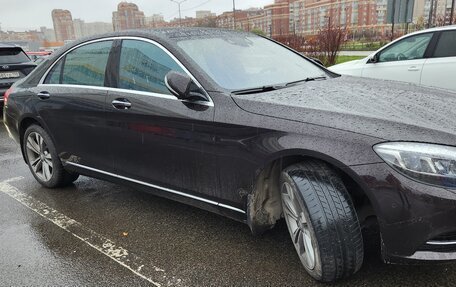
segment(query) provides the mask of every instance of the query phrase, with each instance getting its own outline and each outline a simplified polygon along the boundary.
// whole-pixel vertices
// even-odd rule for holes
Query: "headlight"
[[[374,146],[374,151],[389,165],[400,172],[420,181],[445,187],[456,187],[456,147],[445,146],[441,145],[406,142],[392,142],[379,144]]]

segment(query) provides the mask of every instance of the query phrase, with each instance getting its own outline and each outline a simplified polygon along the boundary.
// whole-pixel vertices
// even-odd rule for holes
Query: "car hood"
[[[452,92],[421,87],[411,84],[346,76],[328,80],[309,82],[296,86],[270,92],[247,95],[232,95],[233,99],[240,108],[251,113],[328,127],[362,134],[387,140],[431,142],[452,145],[456,145],[456,94]]]
[[[364,57],[363,59],[355,60],[346,62],[328,67],[328,69],[334,72],[337,72],[342,70],[349,69],[365,64],[367,60]]]

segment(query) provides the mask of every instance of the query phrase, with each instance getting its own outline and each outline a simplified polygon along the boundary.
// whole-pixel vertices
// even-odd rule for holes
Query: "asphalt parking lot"
[[[9,138],[0,118],[0,285],[75,285],[106,286],[110,285],[183,286],[324,286],[313,281],[303,270],[287,233],[286,227],[283,221],[274,229],[259,237],[252,236],[247,226],[201,210],[118,185],[81,176],[72,187],[52,190],[42,188],[33,178],[21,157],[19,148]],[[353,277],[340,282],[335,286],[453,286],[456,279],[456,264],[417,266],[395,266],[382,264],[376,249],[369,246],[362,270]]]

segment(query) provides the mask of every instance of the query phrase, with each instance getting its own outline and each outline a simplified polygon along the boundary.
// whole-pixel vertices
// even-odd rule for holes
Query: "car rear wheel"
[[[350,197],[341,179],[336,172],[323,162],[312,160],[288,167],[281,173],[281,194],[284,217],[295,248],[302,264],[308,273],[318,281],[327,282],[332,282],[351,275],[358,271],[362,265],[364,253],[363,248],[363,240],[357,215]]]
[[[23,144],[25,156],[29,167],[36,180],[42,185],[49,188],[61,187],[69,184],[75,181],[80,176],[77,174],[68,172],[64,169],[58,156],[54,145],[50,137],[44,129],[37,125],[31,125],[26,131],[23,138],[24,140]]]

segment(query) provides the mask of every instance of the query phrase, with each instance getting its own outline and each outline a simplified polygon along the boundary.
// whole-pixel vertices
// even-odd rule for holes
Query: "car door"
[[[400,81],[419,84],[423,66],[425,61],[426,52],[434,34],[432,33],[425,33],[423,34],[413,35],[403,39],[387,47],[374,56],[375,60],[367,62],[362,71],[362,76],[364,77]]]
[[[206,196],[213,196],[217,190],[216,163],[216,157],[205,152],[213,141],[212,130],[211,126],[214,118],[214,107],[208,96],[208,102],[192,103],[179,100],[168,91],[164,80],[167,73],[172,70],[183,73],[189,72],[167,51],[163,47],[152,41],[137,39],[123,39],[121,46],[117,51],[118,57],[118,75],[114,88],[109,91],[107,103],[107,116],[109,127],[108,147],[111,153],[116,172],[123,177],[135,182],[139,181],[143,184],[151,184],[187,193],[202,194]]]
[[[452,90],[456,90],[455,72],[456,70],[456,30],[449,30],[440,32],[435,48],[431,55],[432,56],[425,61],[421,79],[421,84],[425,86],[429,86],[448,89]]]
[[[89,167],[106,170],[110,170],[112,166],[109,162],[109,155],[106,150],[105,133],[105,104],[108,90],[104,86],[106,69],[113,41],[107,40],[88,43],[77,47],[59,59],[47,74],[43,83],[33,89],[37,96],[35,106],[38,113],[46,125],[52,136],[61,159]]]

